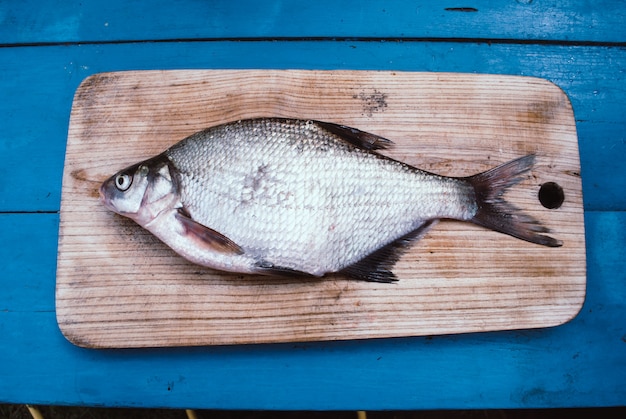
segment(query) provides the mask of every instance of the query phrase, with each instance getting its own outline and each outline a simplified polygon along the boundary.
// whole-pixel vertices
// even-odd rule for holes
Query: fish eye
[[[118,174],[115,179],[115,184],[118,190],[123,191],[124,191],[128,190],[132,183],[132,177],[125,173],[121,173],[123,174]]]

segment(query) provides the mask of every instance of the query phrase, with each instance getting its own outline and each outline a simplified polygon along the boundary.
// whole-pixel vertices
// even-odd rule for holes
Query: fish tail
[[[505,200],[502,196],[508,188],[518,183],[523,179],[522,175],[527,172],[533,167],[535,160],[535,155],[531,154],[511,161],[482,173],[466,178],[474,188],[478,207],[477,213],[470,221],[476,224],[534,243],[551,247],[557,247],[562,245],[561,241],[541,233],[550,233],[549,229],[541,225],[541,223],[533,217],[523,213],[520,209]]]

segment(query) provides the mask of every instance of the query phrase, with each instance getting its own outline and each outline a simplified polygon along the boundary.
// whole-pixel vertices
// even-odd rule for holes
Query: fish
[[[467,221],[533,243],[550,247],[562,246],[562,242],[546,234],[551,231],[502,197],[508,188],[519,183],[535,164],[536,155],[529,154],[481,173],[466,177],[448,177],[424,171],[380,153],[394,143],[380,136],[340,124],[320,121],[269,117],[235,121],[217,125],[188,136],[156,156],[123,169],[103,182],[99,190],[101,203],[110,210],[133,220],[191,262],[217,270],[237,273],[315,277],[338,273],[353,279],[385,283],[397,281],[392,267],[408,249],[442,219]]]

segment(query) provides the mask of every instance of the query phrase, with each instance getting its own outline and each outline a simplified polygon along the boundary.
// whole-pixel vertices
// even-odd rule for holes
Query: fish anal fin
[[[178,221],[183,225],[186,234],[190,236],[204,246],[208,247],[217,252],[228,254],[243,254],[244,252],[242,248],[230,239],[222,234],[193,220],[189,214],[183,209],[179,209],[175,216]]]
[[[372,151],[373,150],[385,149],[393,145],[393,142],[380,136],[342,125],[319,121],[313,121],[319,126],[332,133],[337,135],[346,141],[359,148]]]
[[[318,277],[309,273],[286,267],[273,264],[273,263],[263,260],[261,260],[255,264],[255,268],[259,274],[268,275],[275,275],[285,277],[291,277],[296,276],[301,277],[318,278]]]
[[[423,237],[438,221],[437,219],[425,221],[416,229],[372,253],[354,264],[343,269],[339,272],[351,278],[361,280],[372,282],[389,283],[396,282],[398,279],[391,270],[400,257],[411,247],[411,245]]]

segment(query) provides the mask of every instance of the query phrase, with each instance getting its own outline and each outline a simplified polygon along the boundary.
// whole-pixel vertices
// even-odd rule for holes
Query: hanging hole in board
[[[560,208],[564,201],[564,192],[561,186],[554,182],[548,182],[541,185],[538,194],[538,198],[540,202],[545,208],[550,209],[555,209]]]

